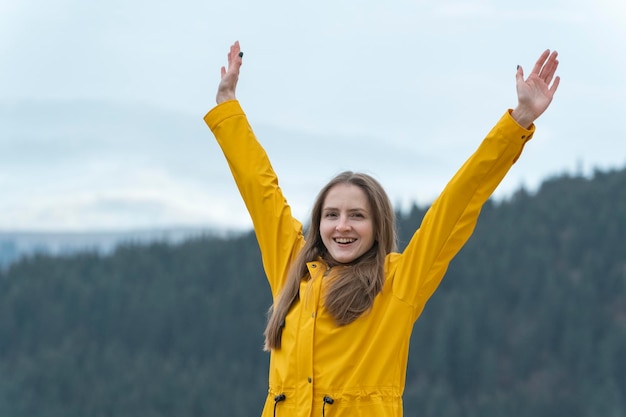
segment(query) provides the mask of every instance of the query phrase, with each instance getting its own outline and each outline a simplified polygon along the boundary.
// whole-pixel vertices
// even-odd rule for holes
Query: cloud
[[[562,83],[552,108],[537,122],[537,135],[498,192],[502,196],[523,184],[532,187],[547,176],[582,165],[586,172],[593,167],[622,166],[626,148],[618,139],[625,135],[621,120],[626,88],[621,50],[625,35],[623,4],[610,1],[532,1],[521,6],[490,1],[345,1],[291,2],[284,0],[221,2],[182,0],[178,2],[123,0],[95,3],[79,0],[0,2],[0,180],[5,198],[0,203],[0,227],[84,228],[213,221],[241,225],[247,222],[246,214],[221,153],[201,118],[213,105],[215,91],[229,43],[239,38],[246,53],[237,93],[263,145],[267,148],[297,217],[305,217],[318,189],[343,168],[371,172],[388,188],[394,202],[429,203],[505,109],[516,105],[514,75],[516,63],[529,72],[539,52],[548,47],[560,50]]]

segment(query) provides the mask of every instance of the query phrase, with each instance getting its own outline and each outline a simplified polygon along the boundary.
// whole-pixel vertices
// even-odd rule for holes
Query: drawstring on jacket
[[[275,396],[274,399],[275,402],[274,407],[274,417],[276,417],[276,412],[277,404],[280,402],[285,400],[286,399],[286,395],[283,393],[280,394]]]
[[[323,402],[324,402],[322,410],[322,417],[325,417],[325,407],[327,404],[331,405],[334,403],[334,399],[331,397],[327,395],[325,397],[324,395]]]
[[[286,399],[286,395],[283,393],[280,394],[275,396],[274,399],[274,411],[273,413],[274,417],[276,417],[276,413],[277,405],[278,403],[283,401]],[[322,417],[325,417],[325,408],[327,404],[331,405],[334,403],[334,399],[327,395],[323,397]]]

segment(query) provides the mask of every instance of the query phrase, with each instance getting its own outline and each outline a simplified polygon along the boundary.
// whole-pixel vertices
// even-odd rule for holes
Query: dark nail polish
[[[243,57],[243,52],[239,52],[239,57]]]

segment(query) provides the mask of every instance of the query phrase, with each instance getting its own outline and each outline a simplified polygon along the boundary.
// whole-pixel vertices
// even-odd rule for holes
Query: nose
[[[345,232],[351,230],[351,226],[348,218],[344,216],[342,216],[339,220],[338,224],[337,222],[336,230],[340,232]]]

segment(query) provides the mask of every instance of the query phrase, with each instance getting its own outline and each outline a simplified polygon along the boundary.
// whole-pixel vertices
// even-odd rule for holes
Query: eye
[[[353,212],[351,215],[351,217],[356,218],[364,218],[364,217],[363,213],[359,212]]]
[[[337,213],[335,212],[326,212],[324,215],[325,218],[333,218],[337,217]]]

